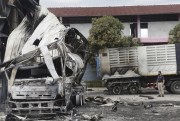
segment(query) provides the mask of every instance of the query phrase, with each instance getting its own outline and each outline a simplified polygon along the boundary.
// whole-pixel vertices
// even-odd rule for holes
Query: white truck
[[[108,90],[112,91],[114,95],[115,94],[120,94],[123,90],[127,90],[130,94],[135,94],[141,91],[141,87],[156,87],[156,80],[158,73],[158,71],[161,71],[165,78],[165,87],[168,92],[173,93],[180,93],[180,74],[179,76],[180,68],[180,44],[168,44],[166,45],[143,46],[133,47],[110,48],[109,48],[101,50],[99,54],[98,67],[100,77],[101,76],[104,83]]]

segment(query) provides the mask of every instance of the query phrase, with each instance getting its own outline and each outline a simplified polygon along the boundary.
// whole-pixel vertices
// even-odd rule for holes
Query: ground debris
[[[145,95],[138,95],[141,97],[145,97],[149,99],[154,99],[154,97]]]
[[[151,104],[146,104],[148,105],[143,105],[145,109],[149,109],[153,107],[153,105]]]
[[[88,87],[87,91],[95,91],[93,89],[89,88]]]
[[[98,113],[91,115],[86,114],[82,114],[81,119],[83,120],[94,121],[98,121],[103,118],[103,113],[101,112],[99,113]]]
[[[127,104],[131,106],[139,106],[140,104],[133,102],[128,102]]]
[[[175,108],[180,108],[180,105],[174,105]]]
[[[151,109],[151,112],[154,113],[158,113],[158,111],[154,110]]]
[[[117,104],[120,102],[116,101],[113,106],[112,109],[113,112],[116,112],[117,110]]]
[[[113,106],[115,104],[113,103],[106,103],[108,104],[99,105],[102,106]]]
[[[98,96],[96,97],[94,97],[93,103],[94,103],[101,104],[99,105],[106,103],[104,101],[104,97]]]
[[[166,107],[171,107],[175,105],[171,103],[166,103],[168,104],[162,104],[159,106]]]
[[[88,97],[84,100],[87,102],[91,102],[98,105],[102,105],[106,106],[106,103],[108,107],[109,103],[111,106],[112,102],[114,105],[114,101],[113,100],[109,98],[105,98],[100,96],[95,96],[97,97]]]
[[[82,114],[82,119],[85,120],[90,120],[91,118],[91,116],[86,114]]]
[[[85,100],[86,102],[90,102],[94,100],[94,97],[86,97]]]

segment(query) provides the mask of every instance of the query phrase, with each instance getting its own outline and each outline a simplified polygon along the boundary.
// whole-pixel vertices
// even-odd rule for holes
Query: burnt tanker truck
[[[165,78],[165,87],[167,91],[171,93],[175,93],[179,94],[180,92],[180,44],[168,44],[166,45],[143,46],[134,47],[114,48],[108,48],[100,51],[99,58],[99,68],[98,68],[103,81],[108,90],[112,91],[115,94],[119,94],[123,91],[125,90],[129,92],[131,94],[135,94],[141,91],[141,87],[147,88],[145,87],[152,87],[156,88],[156,81],[158,73],[158,71],[161,71]]]
[[[89,57],[88,50],[88,43],[86,39],[77,29],[64,26],[57,18],[55,15],[48,11],[48,9],[41,6],[36,1],[28,0],[19,0],[19,1],[26,11],[27,13],[21,22],[11,33],[8,38],[6,45],[6,49],[5,53],[4,60],[0,65],[1,71],[1,75],[6,78],[8,83],[7,88],[7,92],[6,109],[7,113],[9,113],[20,116],[49,116],[56,115],[60,113],[64,113],[69,111],[74,106],[80,106],[84,103],[84,99],[85,87],[81,84],[81,80],[85,71],[87,62]]]

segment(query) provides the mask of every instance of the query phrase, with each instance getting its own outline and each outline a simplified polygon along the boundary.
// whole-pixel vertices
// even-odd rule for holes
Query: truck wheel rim
[[[138,92],[138,88],[135,86],[131,86],[129,90],[131,94],[136,94]]]
[[[177,82],[174,86],[174,88],[176,92],[180,92],[180,84],[178,83]]]
[[[115,86],[113,89],[113,93],[116,94],[120,94],[121,92],[121,87],[119,86]]]
[[[179,86],[180,87],[177,83],[175,86],[176,87],[174,88],[179,90]]]

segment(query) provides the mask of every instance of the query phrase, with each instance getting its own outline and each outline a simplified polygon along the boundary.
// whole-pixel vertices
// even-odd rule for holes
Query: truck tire
[[[105,85],[108,90],[111,90],[111,86],[110,82],[107,82],[106,85]]]
[[[174,83],[173,81],[170,87],[170,88],[172,92],[172,93],[176,94],[180,94],[180,81],[174,81]]]
[[[113,94],[118,95],[122,92],[122,86],[118,85],[114,86],[113,86],[112,90]]]
[[[7,114],[6,119],[5,117],[5,121],[20,121],[20,119],[19,119],[15,116],[12,114]]]
[[[136,85],[130,85],[128,88],[129,95],[130,94],[138,94],[139,92],[139,87]]]
[[[172,93],[171,88],[170,86],[166,86],[165,89],[170,93]]]

